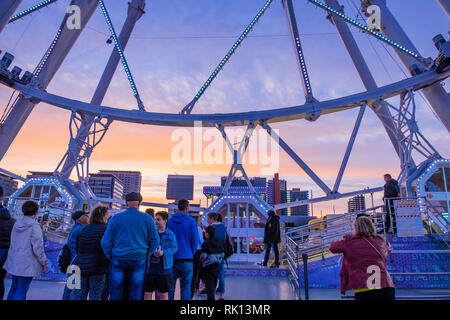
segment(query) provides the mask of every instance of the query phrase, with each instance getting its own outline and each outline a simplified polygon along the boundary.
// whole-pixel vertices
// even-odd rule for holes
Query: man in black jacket
[[[398,184],[396,180],[392,178],[390,174],[385,174],[384,177],[385,184],[384,187],[384,194],[383,201],[385,202],[386,210],[385,229],[385,233],[389,232],[391,224],[391,218],[392,216],[392,221],[393,233],[396,234],[396,224],[394,208],[394,203],[392,198],[400,197],[400,190]]]
[[[264,242],[265,244],[265,256],[262,266],[267,266],[270,254],[271,248],[273,248],[275,257],[275,264],[270,267],[273,268],[278,268],[280,264],[279,262],[279,258],[278,245],[281,241],[280,230],[280,225],[279,221],[280,219],[273,210],[269,210],[268,213],[269,216],[265,226]]]
[[[3,300],[4,292],[5,288],[4,287],[4,279],[6,275],[6,271],[2,268],[7,258],[8,251],[10,246],[10,242],[11,234],[15,220],[11,216],[8,210],[2,206],[1,202],[3,197],[3,190],[0,186],[0,300]]]

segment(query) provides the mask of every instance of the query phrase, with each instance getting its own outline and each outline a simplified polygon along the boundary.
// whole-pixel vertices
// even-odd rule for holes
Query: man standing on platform
[[[275,263],[270,268],[279,268],[280,263],[279,261],[279,257],[278,244],[281,242],[279,216],[273,210],[269,210],[268,213],[269,216],[266,223],[265,228],[264,240],[265,246],[265,257],[263,263],[259,265],[266,267],[269,259],[271,249],[272,247],[274,252],[275,258]]]
[[[400,190],[398,184],[396,180],[392,178],[390,174],[385,174],[384,177],[385,184],[384,187],[384,195],[383,200],[385,203],[386,208],[385,229],[385,233],[389,232],[391,225],[391,218],[392,216],[392,221],[393,233],[396,234],[396,224],[394,206],[394,201],[392,198],[400,197]]]

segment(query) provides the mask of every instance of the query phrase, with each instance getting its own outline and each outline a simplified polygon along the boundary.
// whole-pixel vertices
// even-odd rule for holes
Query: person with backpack
[[[265,245],[265,255],[263,263],[259,265],[266,267],[269,259],[271,249],[273,248],[274,253],[275,257],[275,263],[270,268],[279,268],[280,263],[279,256],[278,245],[281,241],[279,217],[273,210],[268,210],[268,216],[269,216],[265,225],[264,241]]]
[[[108,210],[107,206],[99,205],[92,209],[90,216],[89,224],[82,228],[78,235],[76,250],[77,254],[72,264],[79,266],[81,273],[81,289],[72,289],[70,300],[87,300],[88,296],[90,300],[101,300],[104,293],[109,266],[109,262],[104,253],[101,247],[101,240],[105,231],[107,226]]]
[[[110,261],[109,286],[110,300],[123,300],[125,292],[128,292],[128,300],[141,300],[146,267],[148,256],[153,254],[160,243],[159,237],[155,223],[150,215],[139,211],[140,205],[143,199],[140,193],[132,192],[125,196],[127,209],[113,216],[109,221],[105,232],[101,241],[102,248],[106,256]]]
[[[76,246],[79,232],[89,223],[89,213],[84,211],[76,211],[71,216],[75,223],[72,227],[67,239],[67,244],[63,248],[60,256],[58,260],[59,267],[61,272],[65,273],[68,267],[76,256]],[[66,284],[63,294],[62,300],[70,300],[71,291]]]
[[[164,211],[158,211],[155,216],[155,222],[161,242],[161,244],[155,252],[149,257],[147,270],[144,283],[144,300],[152,300],[152,294],[155,292],[155,300],[168,300],[168,293],[171,288],[172,277],[173,255],[178,251],[175,235],[171,230],[167,228],[168,213]]]
[[[204,235],[205,239],[202,245],[201,253],[200,258],[202,263],[201,276],[205,284],[206,291],[207,295],[207,300],[215,300],[215,291],[218,279],[219,273],[219,265],[224,259],[223,247],[219,239],[215,238],[215,226],[209,226],[205,229],[205,233]]]
[[[10,300],[26,300],[26,296],[29,288],[34,277],[39,277],[48,270],[48,265],[44,247],[43,235],[40,224],[35,220],[38,213],[39,207],[37,203],[33,201],[25,201],[22,206],[23,217],[14,224],[11,236],[11,241],[7,259],[4,265],[4,269],[12,276],[12,282],[7,299]]]
[[[225,243],[227,239],[227,230],[225,225],[222,221],[222,217],[219,213],[215,212],[210,212],[207,217],[207,221],[208,225],[215,227],[215,232],[214,237],[219,241],[221,246],[224,251],[225,248]],[[219,264],[218,289],[217,287],[216,293],[219,295],[218,300],[224,300],[225,288],[225,258]],[[223,251],[223,252],[225,256],[225,252]]]
[[[191,300],[191,286],[193,274],[193,258],[198,246],[199,239],[197,225],[194,219],[189,216],[189,201],[184,199],[178,201],[178,211],[169,218],[167,226],[175,235],[177,242],[178,251],[175,253],[174,258],[172,278],[172,286],[169,295],[170,301],[174,299],[176,283],[177,279],[180,278],[181,300]]]
[[[11,234],[14,224],[16,220],[12,218],[8,210],[2,206],[1,202],[3,195],[3,190],[0,186],[0,300],[3,300],[5,288],[4,285],[4,280],[6,275],[6,271],[3,268],[5,262],[7,258],[10,246]]]

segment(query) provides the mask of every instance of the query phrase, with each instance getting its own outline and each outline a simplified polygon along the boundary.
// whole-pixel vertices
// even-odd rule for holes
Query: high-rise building
[[[121,181],[118,177],[113,174],[103,173],[99,173],[95,174],[90,174],[88,183],[92,191],[96,196],[100,198],[104,198],[123,199],[124,193],[124,187]],[[110,206],[111,209],[121,209],[122,205],[115,203],[111,203]]]
[[[193,200],[194,179],[194,175],[168,175],[167,181],[166,192],[166,199],[171,200],[181,200],[179,199]]]
[[[301,200],[305,200],[309,199],[309,192],[307,191],[301,191],[300,188],[293,188],[291,191],[291,202],[294,201]],[[290,215],[293,216],[308,216],[309,214],[309,206],[310,205],[306,204],[305,205],[293,207],[289,208],[291,209]]]
[[[0,187],[2,188],[3,192],[3,200],[6,204],[10,195],[11,196],[18,188],[18,181],[7,175],[0,173]],[[1,204],[2,200],[0,197],[0,202]]]
[[[273,205],[275,204],[275,179],[272,179],[267,182],[267,200],[268,204]],[[280,203],[282,203],[281,200],[281,191],[287,191],[287,181],[285,180],[279,180],[279,189],[278,191],[280,195]]]
[[[365,196],[363,195],[356,195],[348,200],[348,212],[352,212],[364,210],[366,209],[365,200]]]
[[[291,202],[291,190],[280,190],[280,203],[286,203]],[[291,209],[293,208],[282,208],[284,209],[280,209],[280,215],[286,216],[290,216],[291,214]]]
[[[123,186],[123,195],[122,199],[126,195],[131,192],[136,192],[141,193],[142,174],[138,171],[130,171],[110,170],[100,170],[99,173],[108,174],[112,174],[118,178],[121,182]]]

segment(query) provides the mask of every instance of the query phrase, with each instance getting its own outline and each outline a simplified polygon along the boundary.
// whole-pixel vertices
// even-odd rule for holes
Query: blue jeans
[[[87,298],[89,293],[89,300],[102,300],[103,295],[106,282],[106,274],[101,275],[85,276],[81,276],[81,289],[73,289],[70,296],[70,300],[87,300]]]
[[[276,243],[271,244],[267,243],[265,243],[265,256],[263,264],[264,265],[266,266],[268,262],[270,254],[271,249],[272,247],[274,252],[275,258],[275,265],[278,266],[280,265],[279,261],[279,257],[278,244]]]
[[[4,281],[6,274],[6,270],[3,269],[3,266],[6,261],[9,248],[0,248],[0,300],[3,300],[5,288],[4,285]]]
[[[110,266],[110,271],[109,275],[110,277],[109,284],[110,300],[124,300],[124,292],[127,291],[129,300],[141,300],[143,285],[145,274],[146,260],[127,260],[129,259],[118,260],[112,259]]]
[[[31,283],[33,279],[33,277],[26,277],[16,276],[12,275],[12,284],[8,295],[7,300],[26,300],[26,295]]]
[[[223,294],[225,293],[225,260],[223,260],[220,264],[219,262],[218,271],[219,271],[218,278],[218,287],[216,291],[216,293]]]
[[[66,281],[63,294],[62,300],[70,300],[70,295],[71,297],[72,290],[67,287],[67,278]]]
[[[181,300],[190,300],[191,292],[191,283],[193,275],[193,261],[174,261],[172,271],[172,287],[169,293],[169,300],[174,300],[176,284],[177,279],[180,278],[181,296]]]

